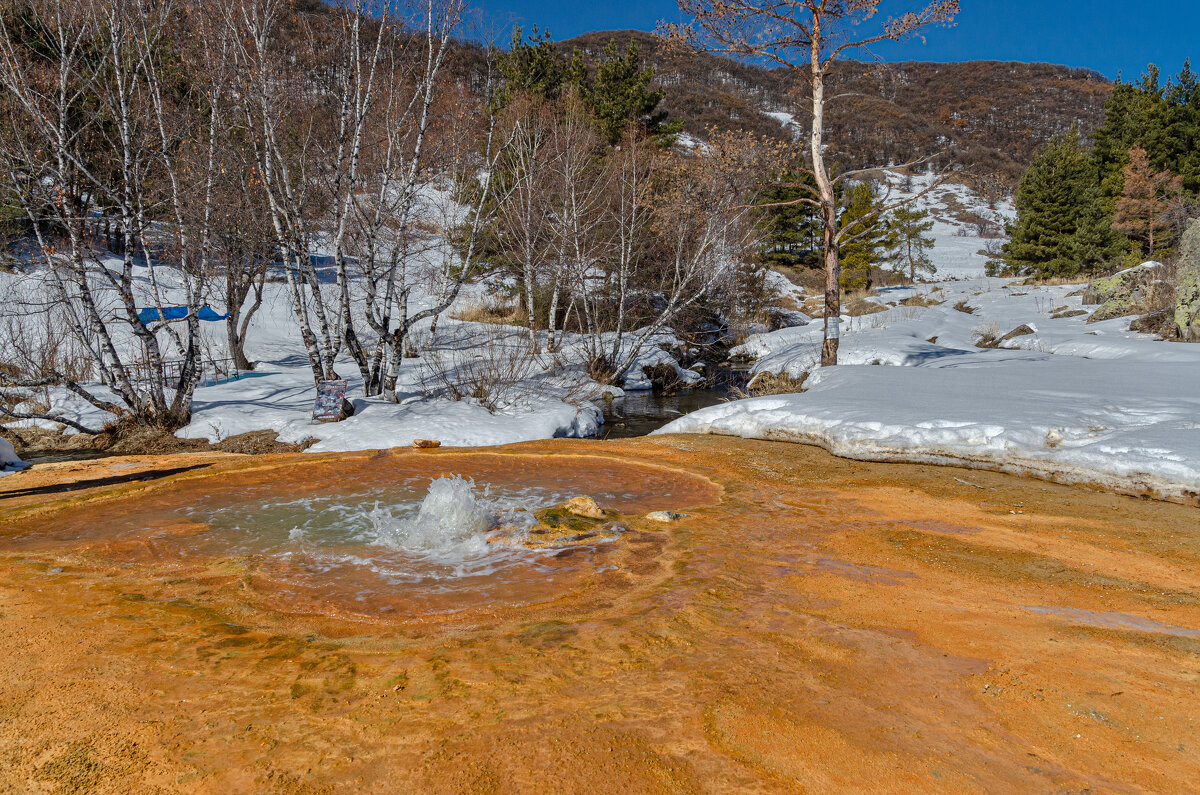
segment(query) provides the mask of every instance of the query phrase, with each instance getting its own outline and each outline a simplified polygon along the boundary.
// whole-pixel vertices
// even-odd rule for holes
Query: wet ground
[[[54,464],[0,479],[0,790],[58,792],[663,791],[1191,791],[1200,776],[1200,637],[1200,519],[1196,509],[962,469],[850,462],[806,446],[710,437],[656,437],[615,442],[553,441],[489,451],[240,457],[209,454]],[[136,512],[257,481],[294,493],[351,475],[472,470],[548,483],[573,470],[621,508],[631,528],[595,561],[585,552],[533,600],[512,592],[456,611],[378,611],[273,588],[260,559],[175,555],[168,540],[137,533]],[[688,515],[673,524],[646,521],[643,512],[665,506]]]

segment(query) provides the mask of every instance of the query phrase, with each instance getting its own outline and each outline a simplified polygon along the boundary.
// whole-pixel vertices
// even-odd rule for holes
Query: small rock
[[[440,447],[441,443],[439,440],[414,439],[412,445],[414,448],[423,449],[431,449]]]
[[[686,517],[686,514],[669,511],[654,511],[645,515],[644,519],[657,522],[673,522]]]
[[[997,341],[997,345],[1020,336],[1032,335],[1036,333],[1036,329],[1027,324],[1022,324],[1009,332]]]
[[[576,496],[566,501],[563,506],[565,510],[574,515],[592,519],[603,519],[605,515],[604,512],[593,498],[589,496]]]

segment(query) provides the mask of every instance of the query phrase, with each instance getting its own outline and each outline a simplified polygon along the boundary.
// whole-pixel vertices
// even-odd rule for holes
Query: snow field
[[[819,369],[821,322],[755,336],[733,352],[755,360],[754,372],[810,373],[805,393],[742,400],[699,411],[668,424],[660,433],[711,433],[815,443],[843,457],[870,460],[951,463],[1029,473],[1063,482],[1094,483],[1123,492],[1152,494],[1171,499],[1193,499],[1200,491],[1200,346],[1164,342],[1128,331],[1129,317],[1088,325],[1081,310],[1081,285],[1024,286],[991,277],[882,290],[878,302],[892,305],[884,312],[844,319],[838,368]],[[1000,338],[1023,324],[1035,333],[1013,337],[992,350],[974,345],[983,332]],[[918,295],[932,306],[899,304]]]

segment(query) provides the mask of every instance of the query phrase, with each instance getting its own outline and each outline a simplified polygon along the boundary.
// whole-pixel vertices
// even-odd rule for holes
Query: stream
[[[625,396],[603,405],[604,424],[597,436],[602,439],[615,439],[645,436],[683,415],[720,403],[736,399],[738,390],[744,388],[749,376],[748,368],[721,367],[717,370],[711,386],[680,390],[669,393],[647,390],[626,392]]]

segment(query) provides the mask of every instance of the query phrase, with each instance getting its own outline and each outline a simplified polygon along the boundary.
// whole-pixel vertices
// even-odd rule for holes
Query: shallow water
[[[604,406],[604,428],[600,428],[600,438],[629,438],[646,435],[687,414],[734,399],[737,389],[745,387],[747,373],[739,370],[722,369],[713,387],[701,389],[682,389],[672,394],[664,394],[649,390],[631,391]]]
[[[1155,634],[1162,634],[1186,638],[1200,638],[1200,630],[1167,624],[1143,617],[1112,611],[1095,611],[1078,608],[1043,606],[1027,606],[1022,609],[1035,613],[1059,616],[1077,623],[1106,629],[1125,630]]]
[[[243,577],[249,589],[278,609],[296,612],[380,617],[440,614],[491,604],[521,605],[544,601],[612,569],[605,540],[579,547],[536,550],[508,542],[512,532],[498,533],[498,527],[532,523],[530,513],[577,495],[590,495],[606,508],[626,513],[685,506],[707,491],[693,478],[667,470],[619,465],[597,458],[487,455],[383,455],[341,463],[336,459],[243,473],[236,479],[195,479],[89,508],[10,539],[10,546],[74,548],[107,561],[180,568],[202,566]]]
[[[263,791],[591,791],[601,779],[611,791],[855,791],[868,781],[903,791],[1191,791],[1200,774],[1194,742],[1196,637],[1166,637],[1161,631],[1200,627],[1196,510],[982,472],[841,460],[813,447],[722,437],[688,436],[605,443],[565,439],[488,452],[173,458],[115,465],[177,473],[158,481],[109,483],[118,470],[101,464],[69,473],[79,490],[61,490],[67,471],[36,471],[0,480],[0,616],[2,789],[88,789],[86,774],[111,778],[110,790]],[[609,543],[537,559],[549,571],[523,582],[519,567],[483,579],[487,600],[433,590],[442,580],[380,588],[378,580],[340,571],[303,578],[276,554],[181,558],[191,532],[218,532],[177,513],[179,506],[234,504],[253,491],[262,503],[309,499],[331,518],[347,494],[372,507],[376,488],[410,488],[415,501],[435,477],[466,472],[496,495],[521,485],[595,495],[635,528]],[[1071,629],[1097,615],[1126,627],[1129,617],[1153,616],[1155,634]],[[633,517],[658,508],[690,516],[662,527]],[[1090,613],[1026,612],[1021,606],[1068,605]]]

